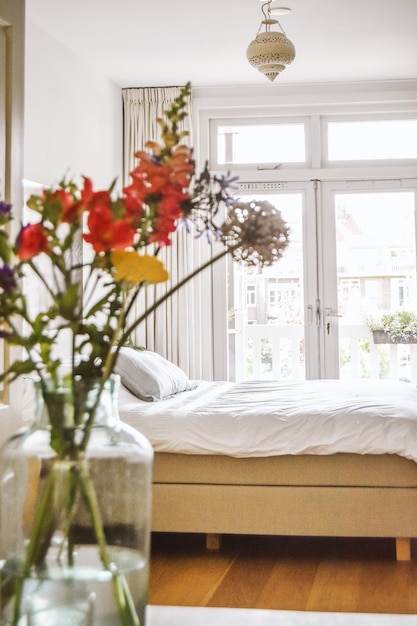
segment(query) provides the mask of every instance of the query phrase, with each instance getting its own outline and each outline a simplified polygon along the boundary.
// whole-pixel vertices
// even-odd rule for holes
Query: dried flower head
[[[279,260],[289,242],[289,229],[282,217],[280,211],[267,201],[256,201],[247,202],[235,202],[229,210],[227,218],[222,227],[222,239],[235,260],[250,265],[268,266]]]

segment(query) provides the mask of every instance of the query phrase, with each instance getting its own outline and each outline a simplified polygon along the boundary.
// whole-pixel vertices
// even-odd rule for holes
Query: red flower
[[[49,248],[47,234],[45,230],[40,223],[32,224],[22,228],[17,240],[17,249],[16,254],[20,260],[28,260],[43,252],[49,252]]]
[[[137,225],[142,218],[147,205],[152,228],[148,239],[149,243],[156,242],[161,245],[167,245],[171,243],[169,235],[176,230],[176,222],[183,214],[181,203],[187,200],[189,196],[183,191],[189,186],[194,167],[191,150],[185,146],[179,146],[161,161],[155,158],[155,144],[147,146],[153,148],[153,154],[143,151],[136,152],[135,157],[139,159],[138,165],[131,173],[132,184],[124,188],[124,203],[127,213],[131,216],[133,224]]]
[[[110,212],[111,210],[112,203],[111,199],[110,192],[106,190],[100,191],[92,193],[88,200],[87,207],[88,210],[92,211],[99,207],[103,207],[108,208]]]
[[[188,196],[179,189],[171,186],[167,186],[163,191],[162,197],[159,203],[159,209],[158,214],[161,214],[171,218],[172,219],[177,219],[183,216],[183,212],[181,207],[181,203],[188,199]]]
[[[83,177],[84,182],[83,187],[81,190],[80,199],[72,204],[68,209],[63,215],[63,222],[72,222],[76,219],[80,219],[83,212],[88,209],[88,205],[91,201],[94,195],[93,191],[92,182],[88,177]]]
[[[75,200],[72,193],[63,188],[59,188],[51,192],[46,190],[43,194],[43,198],[45,213],[52,222],[56,225],[59,221],[66,222],[73,222],[78,216],[78,210],[79,202]]]
[[[170,166],[172,171],[171,176],[171,181],[182,188],[188,187],[191,175],[194,173],[194,165],[192,158],[191,150],[185,146],[178,146],[173,152],[170,161]]]
[[[83,188],[81,191],[81,198],[82,202],[86,204],[90,201],[93,196],[93,187],[92,182],[90,178],[84,176],[83,179],[84,181]]]
[[[91,209],[87,221],[89,232],[82,236],[86,242],[91,244],[95,252],[104,252],[113,249],[120,250],[133,245],[135,234],[135,230],[131,224],[131,220],[125,217],[116,219],[111,210],[105,203],[98,202],[96,206]]]
[[[128,211],[142,209],[142,211],[146,202],[146,197],[149,192],[149,186],[146,181],[146,176],[142,172],[139,176],[138,172],[131,184],[127,186],[123,189],[124,197],[123,201]]]
[[[168,246],[172,244],[170,234],[176,230],[176,226],[173,222],[160,217],[157,217],[153,222],[153,232],[149,236],[149,243],[156,243],[160,246]]]
[[[47,192],[46,199],[48,203],[53,203],[59,205],[63,214],[68,211],[74,203],[73,196],[67,191],[61,188],[59,188],[51,193]]]
[[[139,183],[139,187],[143,189],[147,194],[152,193],[158,193],[161,188],[166,185],[169,180],[171,171],[169,167],[156,161],[147,152],[138,152],[134,155],[141,160],[139,164],[131,173],[131,176],[133,180],[133,184]]]
[[[123,189],[124,195],[122,201],[125,208],[127,214],[132,218],[133,222],[141,219],[143,215],[145,205],[143,192],[134,185],[130,185]]]
[[[151,193],[157,193],[168,184],[183,188],[188,187],[190,178],[194,168],[193,164],[190,160],[190,152],[186,147],[174,151],[173,155],[166,162],[162,162],[155,161],[147,152],[138,152],[134,155],[140,159],[138,166],[130,173],[133,180],[132,184],[140,186],[144,192]]]

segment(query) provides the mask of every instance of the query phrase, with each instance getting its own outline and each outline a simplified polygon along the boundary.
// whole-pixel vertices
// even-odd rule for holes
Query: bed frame
[[[326,456],[309,455],[254,458],[237,458],[221,456],[156,453],[154,463],[153,517],[152,530],[156,532],[206,533],[208,547],[219,547],[221,534],[244,534],[361,537],[395,537],[397,560],[411,560],[410,538],[417,537],[417,463],[395,455],[371,455],[337,454]]]

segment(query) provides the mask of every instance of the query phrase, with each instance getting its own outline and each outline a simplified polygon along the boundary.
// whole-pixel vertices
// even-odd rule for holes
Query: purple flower
[[[17,283],[16,276],[14,270],[7,265],[0,268],[0,288],[5,292],[11,291],[17,287]]]
[[[2,201],[0,201],[0,213],[4,215],[9,215],[11,212],[12,205],[10,204],[8,204]]]
[[[6,203],[2,201],[0,201],[0,224],[4,224],[9,221],[10,221],[11,217],[11,213],[12,205]]]

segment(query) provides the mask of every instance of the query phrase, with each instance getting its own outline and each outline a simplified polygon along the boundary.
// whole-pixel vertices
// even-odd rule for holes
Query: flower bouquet
[[[133,587],[138,581],[117,551],[126,539],[114,541],[106,524],[107,502],[102,503],[97,485],[106,473],[104,492],[118,476],[94,469],[88,446],[105,431],[105,449],[113,451],[127,446],[134,461],[126,465],[130,477],[119,484],[133,483],[131,464],[148,468],[138,482],[146,483],[147,503],[142,506],[149,510],[151,452],[132,433],[124,434],[114,415],[118,411],[113,372],[120,348],[130,339],[133,330],[165,300],[213,262],[230,252],[239,261],[262,265],[278,260],[288,242],[288,230],[279,212],[267,202],[236,202],[231,194],[234,179],[212,175],[207,167],[197,176],[192,150],[182,143],[185,133],[178,128],[186,113],[185,99],[191,91],[188,83],[166,113],[166,121],[160,120],[161,142],[149,141],[145,150],[137,153],[138,164],[131,173],[131,181],[116,198],[113,188],[96,192],[90,179],[85,177],[81,186],[65,180],[57,187],[31,197],[26,204],[39,215],[36,222],[23,226],[15,242],[7,232],[12,217],[11,206],[0,201],[0,338],[21,351],[21,357],[11,362],[0,376],[0,382],[11,382],[21,376],[35,375],[39,402],[37,427],[42,429],[41,454],[30,454],[35,428],[27,429],[18,468],[12,464],[10,450],[14,450],[16,439],[9,444],[7,462],[2,471],[17,476],[22,465],[32,482],[20,497],[17,489],[9,496],[19,498],[19,518],[11,521],[16,537],[9,546],[1,534],[1,624],[34,626],[38,612],[43,626],[61,623],[56,615],[48,620],[47,606],[51,596],[72,614],[83,603],[87,617],[69,623],[135,626],[144,622],[144,596],[136,597]],[[157,256],[161,247],[170,245],[172,233],[180,228],[223,244],[219,252],[175,285],[169,285],[164,295],[138,317],[132,319],[132,308],[143,288],[169,280],[169,273]],[[79,583],[89,578],[90,558],[96,562],[94,581],[105,580],[115,607],[111,617],[93,617],[93,591]],[[29,296],[22,291],[22,281],[31,272],[43,285],[47,297],[41,311],[32,312]],[[135,546],[141,525],[146,527],[146,517],[140,518],[141,498],[136,496],[131,522],[126,546]],[[87,518],[89,557],[84,563],[79,534],[82,517]],[[32,611],[31,601],[41,598],[45,586],[50,588],[49,599]],[[60,354],[63,337],[70,348],[69,358]],[[65,581],[65,591],[55,591],[53,580]]]

